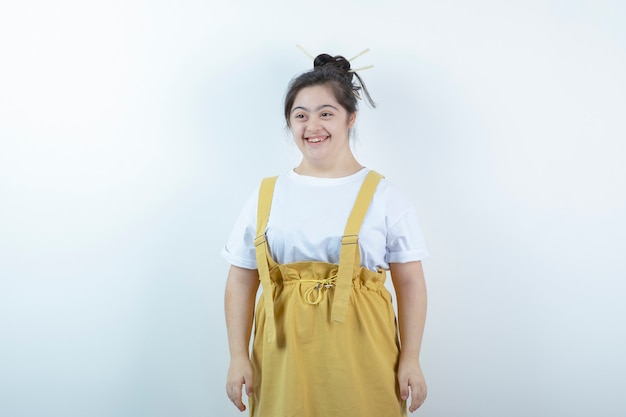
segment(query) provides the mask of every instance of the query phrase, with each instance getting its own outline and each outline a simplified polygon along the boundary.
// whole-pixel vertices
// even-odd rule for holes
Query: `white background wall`
[[[418,208],[432,256],[425,264],[431,302],[422,358],[431,393],[417,415],[432,417],[626,416],[625,248],[626,226],[626,7],[619,0],[431,1],[210,2],[197,0],[92,2],[63,0],[4,2],[0,8],[0,413],[3,417],[238,416],[223,390],[228,360],[222,300],[227,265],[219,255],[239,209],[261,177],[286,171],[297,159],[281,116],[281,102],[288,79],[310,67],[310,61],[294,47],[298,42],[314,54],[325,52],[350,56],[371,47],[354,65],[376,65],[362,74],[379,108],[362,107],[355,150],[361,162],[381,172],[407,192]]]

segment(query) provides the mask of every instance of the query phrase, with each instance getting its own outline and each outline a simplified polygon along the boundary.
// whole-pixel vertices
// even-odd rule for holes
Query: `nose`
[[[308,121],[306,128],[306,132],[313,133],[319,132],[322,128],[322,127],[321,123],[316,119],[312,118]]]

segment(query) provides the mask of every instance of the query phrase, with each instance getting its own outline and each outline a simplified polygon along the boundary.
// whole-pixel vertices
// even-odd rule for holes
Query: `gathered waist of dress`
[[[284,264],[276,264],[270,268],[270,277],[272,282],[286,284],[300,282],[318,282],[324,285],[334,285],[336,279],[338,274],[339,266],[331,263],[312,261]],[[373,271],[361,266],[359,269],[353,272],[352,281],[360,281],[364,284],[369,283],[383,284],[386,279],[386,270]]]

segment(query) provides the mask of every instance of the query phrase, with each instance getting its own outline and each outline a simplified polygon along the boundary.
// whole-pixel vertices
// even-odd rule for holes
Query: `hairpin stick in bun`
[[[313,62],[315,58],[309,53],[301,46],[298,44],[297,43],[296,47],[307,56],[308,56]]]
[[[374,67],[374,65],[369,65],[367,66],[362,67],[355,69],[350,69],[349,72],[355,72],[369,69]]]
[[[371,49],[367,48],[366,49],[362,51],[358,54],[352,58],[347,61],[351,62],[361,56],[368,52]]]

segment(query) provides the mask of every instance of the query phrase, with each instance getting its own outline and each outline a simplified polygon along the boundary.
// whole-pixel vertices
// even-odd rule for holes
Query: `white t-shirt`
[[[337,264],[339,259],[341,237],[363,181],[369,170],[365,168],[352,175],[339,178],[322,178],[299,175],[292,170],[278,177],[276,184],[266,233],[271,255],[280,264],[305,261],[319,261]],[[359,243],[362,265],[370,270],[389,269],[389,263],[402,263],[426,259],[428,253],[416,213],[412,205],[396,187],[383,178],[377,188],[359,233]],[[246,203],[237,220],[222,254],[229,263],[239,267],[253,269],[257,268],[254,240],[256,236],[256,224],[259,186]]]

